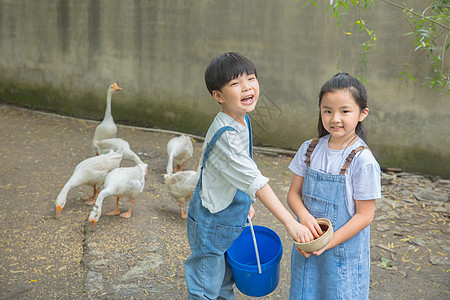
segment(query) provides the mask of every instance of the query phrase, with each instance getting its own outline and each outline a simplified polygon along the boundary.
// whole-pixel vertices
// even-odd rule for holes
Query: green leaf
[[[348,12],[349,9],[347,5],[344,1],[338,1]]]
[[[378,266],[385,268],[389,266],[389,264],[390,260],[386,258],[382,257],[380,259],[380,264],[379,262]]]

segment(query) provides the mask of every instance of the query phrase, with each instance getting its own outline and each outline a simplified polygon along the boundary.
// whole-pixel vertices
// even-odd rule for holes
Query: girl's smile
[[[351,139],[354,137],[357,124],[365,119],[368,113],[368,108],[361,110],[358,105],[352,97],[351,93],[347,90],[336,90],[338,91],[326,93],[323,97],[320,108],[320,112],[323,126],[330,133],[329,148],[338,150],[349,145],[350,144],[344,145],[345,142],[350,143]]]
[[[333,131],[337,131],[344,128],[342,127],[344,126],[333,126],[332,124],[331,128]]]

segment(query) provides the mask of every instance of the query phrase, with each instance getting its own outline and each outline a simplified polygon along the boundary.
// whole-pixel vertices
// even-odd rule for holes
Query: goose
[[[55,202],[56,208],[56,217],[58,217],[66,203],[68,192],[73,188],[83,185],[94,186],[94,192],[92,196],[94,202],[98,193],[95,187],[97,185],[102,185],[108,173],[112,170],[119,167],[123,154],[112,151],[110,153],[88,158],[82,161],[75,167],[72,175],[60,192]]]
[[[106,108],[104,118],[102,122],[96,127],[94,134],[92,146],[95,153],[97,154],[94,144],[97,140],[98,141],[109,138],[115,138],[117,134],[117,127],[112,116],[111,111],[111,98],[113,93],[118,91],[122,91],[122,90],[117,83],[113,83],[108,89],[107,93],[107,97]]]
[[[189,202],[192,195],[196,186],[197,182],[199,178],[199,172],[193,171],[182,171],[171,174],[165,174],[164,176],[165,184],[167,188],[170,195],[177,200],[180,208],[181,218],[186,219],[188,214],[184,212],[182,206],[182,202]]]
[[[93,143],[96,153],[101,154],[107,153],[111,150],[118,152],[123,154],[123,160],[133,160],[137,164],[144,163],[137,154],[131,150],[128,142],[123,139],[119,138],[108,138],[110,139],[105,139],[98,141],[94,141]]]
[[[95,226],[100,217],[102,208],[103,200],[109,196],[116,196],[116,201],[115,210],[114,210],[106,215],[119,215],[124,218],[130,218],[132,209],[136,196],[143,191],[145,182],[145,177],[147,173],[147,169],[148,165],[145,163],[141,163],[133,167],[118,168],[111,171],[106,177],[104,183],[104,187],[100,192],[96,200],[93,208],[89,216],[89,222]],[[118,207],[119,198],[122,197],[131,198],[131,204],[128,211],[121,214],[120,213]]]
[[[166,170],[166,174],[170,175],[178,171],[182,171],[186,163],[186,160],[192,157],[193,153],[193,147],[192,143],[191,138],[185,135],[180,135],[182,136],[172,138],[167,145],[167,152],[169,157],[167,166]],[[174,161],[176,164],[175,169],[173,166]]]

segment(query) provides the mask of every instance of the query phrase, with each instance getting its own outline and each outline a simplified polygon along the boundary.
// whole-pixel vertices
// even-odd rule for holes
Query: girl
[[[309,228],[315,238],[323,234],[315,219],[321,217],[328,218],[331,222],[335,233],[329,244],[321,250],[309,253],[293,248],[291,260],[291,274],[290,299],[368,299],[369,289],[370,264],[369,225],[372,221],[375,209],[375,199],[381,197],[380,167],[365,143],[365,133],[361,123],[368,115],[366,90],[359,80],[346,73],[338,73],[322,86],[319,96],[319,104],[320,110],[318,126],[319,139],[307,140],[299,149],[289,167],[294,173],[288,195],[288,205],[302,224]]]

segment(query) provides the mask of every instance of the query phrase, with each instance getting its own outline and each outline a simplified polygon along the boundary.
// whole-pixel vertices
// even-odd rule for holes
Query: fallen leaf
[[[383,257],[380,258],[380,263],[377,265],[384,268],[386,268],[390,265],[388,265],[390,261],[390,260]]]

